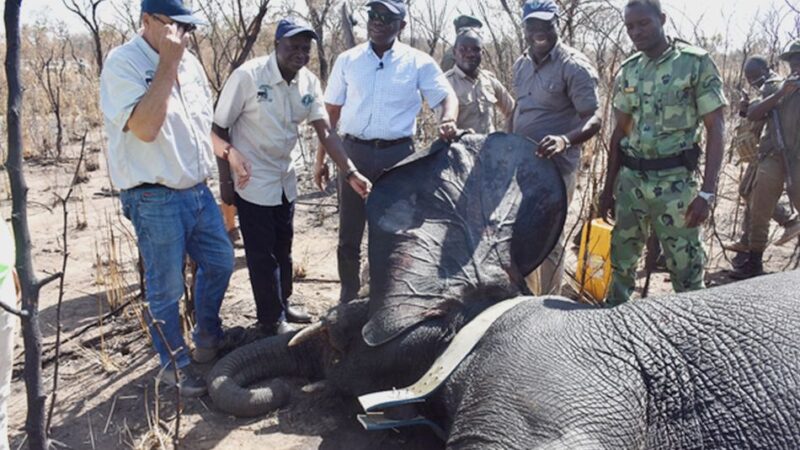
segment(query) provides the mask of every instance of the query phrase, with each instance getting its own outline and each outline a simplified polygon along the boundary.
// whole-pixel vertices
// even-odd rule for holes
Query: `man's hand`
[[[739,104],[739,115],[742,117],[746,117],[748,109],[750,105],[750,100],[749,95],[745,90],[740,90],[741,98]]]
[[[606,186],[601,193],[598,202],[598,216],[607,222],[614,219],[615,211],[615,200],[613,196],[613,189],[607,186]]]
[[[439,125],[439,132],[440,138],[446,141],[451,141],[457,138],[458,134],[458,130],[456,127],[455,121],[452,119],[448,119],[442,121]]]
[[[159,60],[172,63],[177,64],[181,61],[184,52],[189,42],[189,35],[185,33],[175,24],[170,24],[161,28],[161,34],[159,42]]]
[[[320,191],[324,191],[326,186],[330,179],[329,168],[327,163],[323,161],[315,160],[314,168],[313,173],[314,181]]]
[[[710,207],[709,203],[703,198],[698,196],[692,201],[687,210],[685,216],[686,228],[693,228],[702,225],[707,219],[709,217]]]
[[[372,186],[371,182],[359,172],[355,171],[349,176],[347,180],[352,189],[363,199],[367,197],[371,190]]]
[[[237,150],[232,145],[229,148],[228,160],[231,169],[231,173],[235,174],[236,186],[239,190],[245,188],[249,182],[251,175],[251,163]]]
[[[568,139],[565,135],[546,135],[541,141],[537,150],[537,155],[544,158],[550,158],[566,150],[570,143]]]

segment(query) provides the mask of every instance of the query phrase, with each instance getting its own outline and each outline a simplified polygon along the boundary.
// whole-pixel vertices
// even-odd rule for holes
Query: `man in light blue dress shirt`
[[[357,169],[373,182],[385,170],[415,152],[412,138],[416,131],[416,117],[422,106],[422,96],[437,114],[440,138],[451,139],[456,135],[455,121],[458,111],[458,100],[440,68],[430,56],[398,41],[398,37],[405,26],[406,6],[402,0],[369,1],[368,41],[340,54],[335,61],[325,93],[325,103],[332,124],[344,138],[344,147]],[[341,286],[340,301],[346,302],[356,297],[360,286],[360,248],[365,226],[364,200],[345,182],[350,174],[342,174],[339,180],[339,212],[340,220],[337,256]],[[315,170],[315,179],[319,185],[328,175],[324,160],[324,150],[320,149]]]

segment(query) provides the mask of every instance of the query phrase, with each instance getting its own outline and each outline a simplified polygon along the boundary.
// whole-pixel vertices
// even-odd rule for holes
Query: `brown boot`
[[[736,280],[743,280],[759,276],[764,274],[763,267],[763,252],[753,252],[751,251],[747,260],[743,265],[735,269],[730,275],[730,277]]]

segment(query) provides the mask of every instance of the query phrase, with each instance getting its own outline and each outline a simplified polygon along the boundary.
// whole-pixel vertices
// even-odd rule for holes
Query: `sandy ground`
[[[118,198],[109,195],[111,184],[105,172],[98,135],[91,135],[87,153],[90,159],[99,159],[100,170],[89,173],[89,181],[77,186],[69,203],[68,238],[69,252],[62,317],[64,343],[60,372],[60,387],[53,420],[52,435],[58,448],[156,448],[155,393],[156,358],[137,318],[137,301],[98,325],[98,319],[139,292],[135,245],[131,225],[120,215]],[[237,419],[215,410],[208,397],[186,401],[180,429],[183,449],[231,449],[254,448],[277,449],[431,449],[443,447],[429,431],[366,433],[353,419],[359,411],[355,400],[340,397],[323,383],[304,386],[303,380],[296,380],[291,405],[266,417],[248,420]],[[335,256],[337,219],[335,194],[321,194],[311,188],[307,173],[301,173],[302,193],[296,209],[294,260],[305,276],[295,282],[295,301],[318,317],[335,301],[338,291]],[[61,208],[57,198],[66,194],[77,158],[55,165],[27,164],[26,174],[29,187],[29,215],[35,269],[42,275],[59,271],[63,253]],[[249,325],[256,321],[243,249],[236,248],[236,268],[221,311],[226,326]],[[52,381],[58,283],[43,289],[40,307],[44,340],[45,378],[48,389]],[[14,387],[9,407],[12,449],[24,444],[25,394],[21,378],[21,337],[17,338]],[[718,234],[725,239],[737,215],[734,184],[740,169],[728,165],[716,217]],[[712,228],[708,226],[709,284],[729,283],[724,271],[728,266]],[[172,430],[175,413],[174,391],[162,385],[158,412],[162,424]],[[794,264],[793,247],[789,246],[768,252],[767,269],[776,272]],[[656,273],[651,288],[653,294],[671,291],[667,274]],[[585,192],[585,182],[576,195],[566,229],[571,232]],[[7,183],[2,186],[0,208],[6,218],[11,215]],[[568,252],[567,267],[574,269],[575,253]],[[78,145],[72,145],[71,154],[77,155]]]

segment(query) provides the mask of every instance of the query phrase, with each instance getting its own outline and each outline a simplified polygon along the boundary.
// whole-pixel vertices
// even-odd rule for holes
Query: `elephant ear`
[[[422,321],[445,315],[450,311],[465,308],[467,302],[480,300],[470,293],[502,290],[503,299],[526,291],[524,277],[536,268],[553,249],[563,228],[567,211],[566,191],[561,176],[552,161],[536,157],[534,143],[520,136],[497,133],[487,136],[469,134],[453,145],[437,141],[430,149],[412,155],[382,175],[369,195],[366,206],[369,227],[370,300],[368,321],[361,332],[368,345],[381,345]]]

